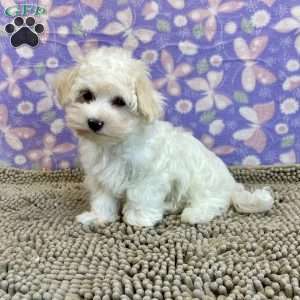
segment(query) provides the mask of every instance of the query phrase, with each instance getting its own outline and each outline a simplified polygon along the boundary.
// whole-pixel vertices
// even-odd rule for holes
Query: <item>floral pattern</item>
[[[116,13],[116,17],[117,21],[110,22],[108,25],[107,24],[101,32],[108,35],[119,35],[121,32],[125,38],[123,43],[123,47],[130,50],[134,50],[139,46],[139,42],[145,43],[149,43],[153,38],[156,33],[155,31],[144,28],[133,28],[133,15],[132,11],[129,7],[124,10],[119,11]]]
[[[0,165],[28,168],[56,169],[78,166],[76,139],[64,123],[64,113],[56,101],[51,84],[53,75],[60,69],[71,65],[92,49],[104,45],[122,46],[132,51],[134,56],[145,61],[151,68],[153,83],[167,99],[165,118],[176,125],[186,129],[229,164],[257,165],[261,164],[294,163],[300,161],[300,112],[299,108],[300,92],[300,6],[298,0],[201,0],[197,1],[179,0],[118,0],[114,1],[98,0],[63,1],[59,0],[41,0],[34,2],[47,9],[47,14],[38,18],[38,22],[46,26],[39,45],[36,49],[25,46],[14,49],[10,44],[10,40],[2,28],[14,18],[1,14],[0,22]],[[15,5],[14,0],[0,0],[0,9]]]
[[[161,64],[167,75],[163,78],[157,79],[154,82],[155,87],[159,89],[161,89],[167,82],[167,92],[172,96],[177,96],[181,94],[181,88],[179,84],[178,82],[177,84],[177,78],[183,77],[187,75],[192,72],[192,67],[191,65],[186,63],[182,63],[175,67],[174,65],[174,61],[172,55],[165,50],[162,50],[161,55]]]
[[[35,134],[35,129],[33,128],[25,127],[17,128],[13,128],[7,123],[8,121],[8,111],[6,106],[2,104],[0,104],[0,131],[2,132],[5,141],[10,148],[14,150],[22,150],[23,148],[23,144],[21,140],[22,139],[27,139],[32,138]]]
[[[245,106],[239,109],[240,114],[248,121],[250,121],[249,128],[236,131],[233,136],[236,140],[240,140],[244,141],[245,145],[246,145],[254,149],[259,153],[260,153],[265,149],[267,141],[267,137],[262,129],[262,126],[273,117],[274,113],[274,102],[269,102],[271,103],[253,105],[253,108]]]
[[[203,9],[202,7],[192,10],[188,15],[192,20],[199,23],[203,22],[205,36],[208,41],[212,41],[216,33],[217,29],[217,20],[218,14],[225,13],[232,13],[240,10],[246,4],[241,1],[231,1],[222,3],[222,0],[208,0],[208,7]]]
[[[205,96],[196,102],[196,112],[211,110],[215,104],[216,108],[223,110],[231,104],[231,100],[227,97],[216,92],[215,90],[223,79],[223,72],[211,71],[207,73],[207,80],[200,77],[192,79],[187,81],[188,86],[193,90],[198,91],[203,91]]]
[[[29,81],[25,83],[28,89],[32,92],[37,93],[41,93],[41,98],[36,104],[36,112],[39,113],[48,111],[53,107],[54,103],[55,95],[54,97],[53,89],[51,85],[51,80],[52,74],[46,74],[45,79],[46,80],[40,80],[40,79]]]
[[[234,41],[234,47],[237,57],[243,61],[246,67],[243,70],[241,78],[242,85],[245,91],[252,92],[255,88],[257,79],[261,84],[268,85],[273,83],[276,81],[276,77],[270,72],[264,68],[257,65],[258,57],[263,51],[268,43],[268,36],[261,36],[254,38],[251,42],[249,46],[248,46],[243,38],[236,38]]]
[[[5,54],[3,54],[1,58],[1,65],[2,69],[6,76],[6,79],[4,76],[4,80],[0,81],[0,92],[4,91],[7,87],[8,91],[8,94],[14,98],[20,98],[22,94],[21,90],[17,83],[17,81],[26,77],[31,73],[30,69],[25,67],[23,68],[21,67],[14,71],[13,68],[12,62],[10,58],[10,57]]]
[[[44,147],[41,149],[36,149],[30,150],[27,154],[28,157],[31,161],[40,162],[40,166],[45,169],[51,169],[52,167],[52,156],[56,154],[62,154],[70,151],[74,149],[76,145],[68,143],[67,143],[56,145],[56,137],[50,134],[45,134],[45,135],[43,139],[43,143]]]

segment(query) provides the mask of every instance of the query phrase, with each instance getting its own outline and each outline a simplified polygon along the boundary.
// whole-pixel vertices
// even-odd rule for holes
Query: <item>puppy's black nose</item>
[[[101,130],[104,124],[104,122],[102,122],[96,119],[88,119],[88,122],[87,120],[89,128],[93,131],[96,132]]]

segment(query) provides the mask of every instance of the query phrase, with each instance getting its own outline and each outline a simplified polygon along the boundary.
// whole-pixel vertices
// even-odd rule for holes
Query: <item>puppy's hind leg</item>
[[[190,195],[187,207],[182,211],[181,218],[182,222],[192,224],[203,224],[207,223],[216,217],[222,215],[228,208],[230,204],[230,193],[222,193],[202,194],[202,195],[198,193],[197,195],[195,194]]]

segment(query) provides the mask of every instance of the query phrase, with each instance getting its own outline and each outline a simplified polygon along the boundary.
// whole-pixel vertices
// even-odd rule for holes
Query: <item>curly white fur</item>
[[[124,49],[104,47],[90,53],[72,69],[66,70],[57,76],[56,84],[60,101],[66,108],[67,124],[79,135],[79,149],[81,161],[86,174],[85,184],[90,192],[91,211],[83,213],[76,218],[84,224],[93,222],[100,223],[115,222],[122,212],[125,222],[139,226],[152,226],[161,221],[165,213],[181,211],[181,221],[193,224],[206,223],[225,212],[232,203],[239,212],[259,212],[271,209],[273,202],[272,194],[266,189],[249,192],[244,189],[243,185],[236,183],[224,163],[190,134],[174,127],[169,123],[159,120],[163,110],[163,98],[153,87],[149,78],[147,67],[140,61],[134,59]],[[91,118],[104,122],[103,128],[95,133],[91,131],[86,122]],[[83,89],[93,92],[94,100],[87,103],[78,100]],[[126,103],[125,107],[116,107],[110,100],[121,95]]]

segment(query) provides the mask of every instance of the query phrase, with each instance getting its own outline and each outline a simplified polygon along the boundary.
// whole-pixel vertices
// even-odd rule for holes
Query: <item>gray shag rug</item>
[[[226,216],[218,218],[209,224],[193,226],[180,223],[178,216],[169,216],[159,225],[154,228],[143,229],[130,226],[120,222],[104,227],[85,227],[74,222],[74,217],[87,208],[87,194],[82,185],[83,174],[78,170],[49,172],[8,169],[0,169],[0,299],[69,300],[92,299],[96,300],[123,299],[139,300],[164,299],[186,300],[191,299],[249,299],[300,299],[299,275],[300,269],[300,166],[279,167],[241,168],[232,168],[232,172],[239,181],[247,183],[249,189],[267,183],[273,188],[276,202],[272,211],[264,214],[242,215],[230,210]]]

